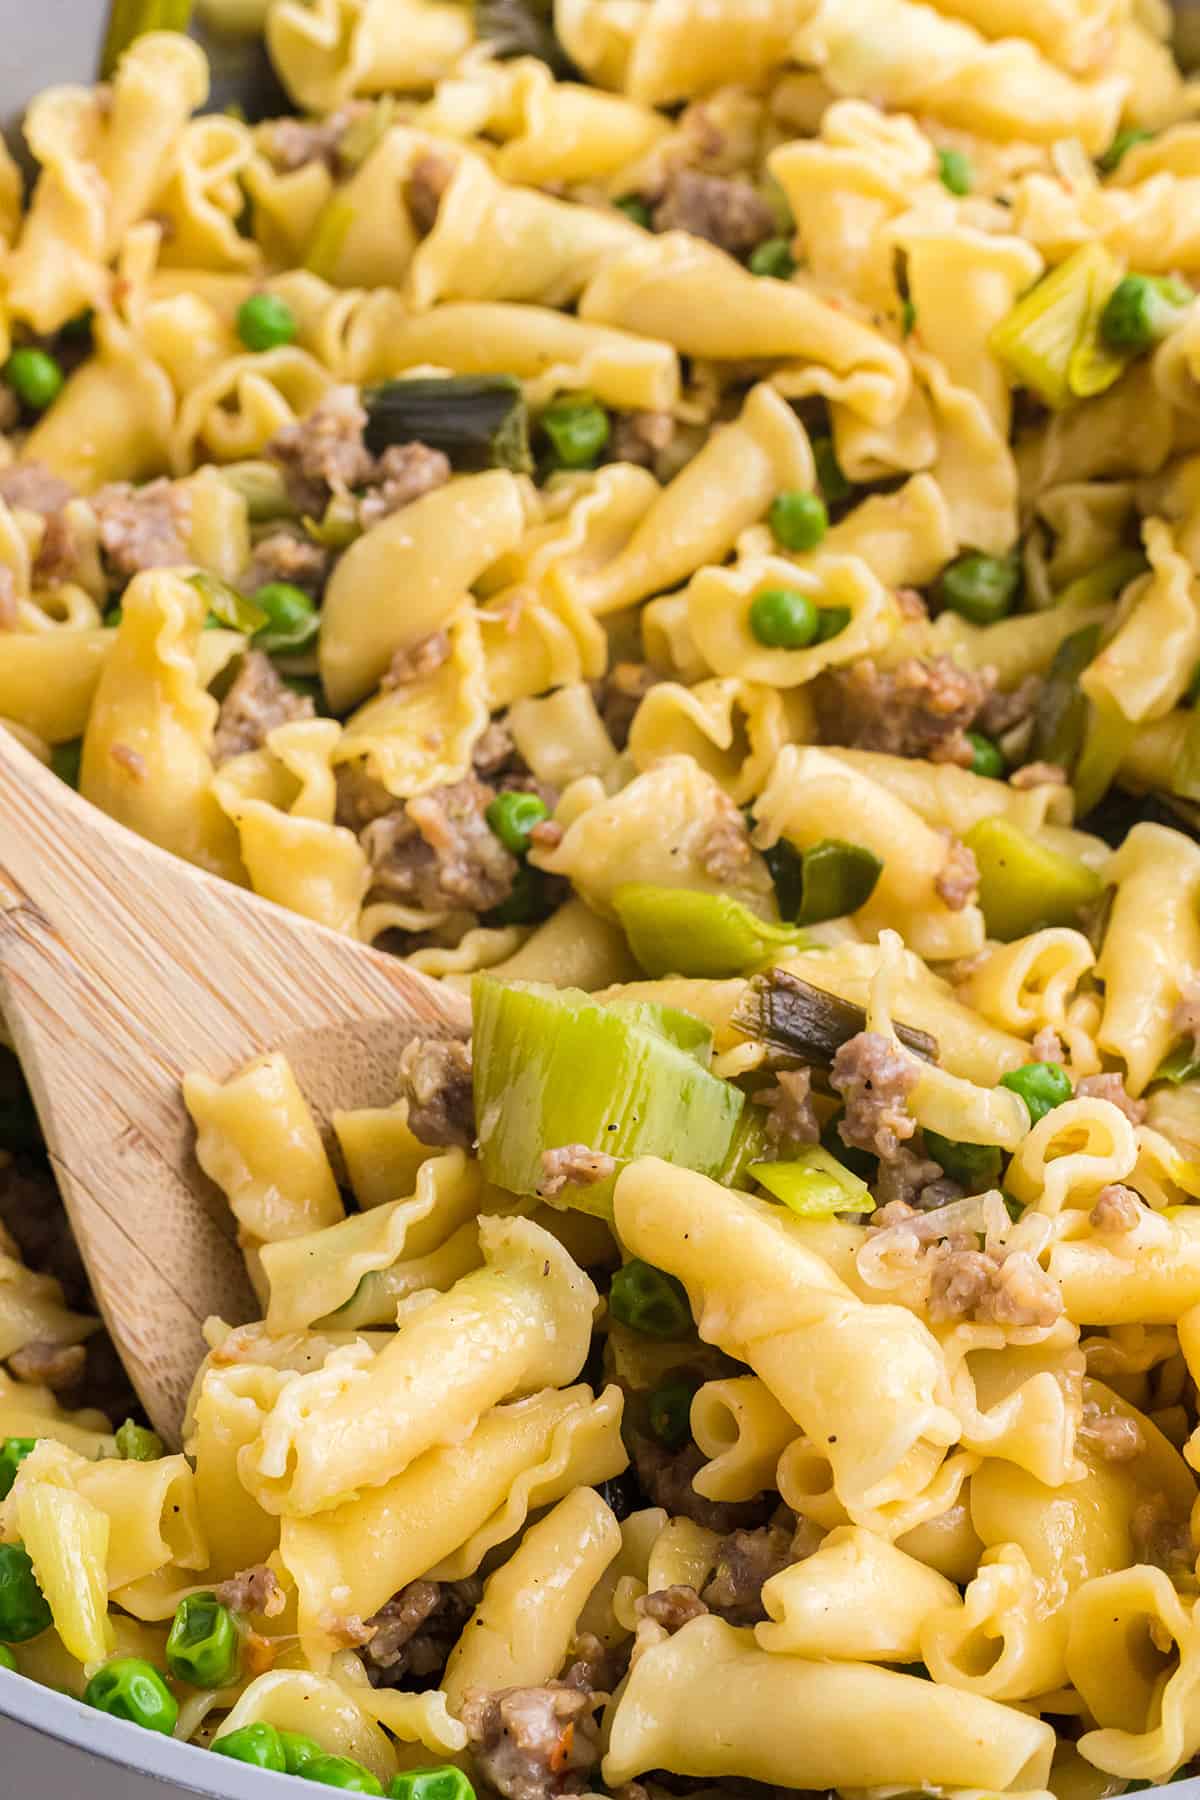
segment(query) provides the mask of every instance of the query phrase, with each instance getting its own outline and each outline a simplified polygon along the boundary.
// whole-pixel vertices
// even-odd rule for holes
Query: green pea
[[[777,495],[770,507],[769,523],[776,540],[787,549],[803,552],[814,548],[823,540],[828,528],[828,516],[825,504],[817,494],[795,490],[789,490]]]
[[[462,1770],[452,1765],[412,1769],[400,1772],[393,1779],[388,1790],[389,1800],[475,1800],[475,1789]]]
[[[679,1449],[690,1438],[690,1411],[693,1395],[693,1388],[685,1382],[675,1382],[656,1389],[651,1393],[648,1403],[648,1422],[653,1437],[668,1450]]]
[[[1154,134],[1144,129],[1133,127],[1118,131],[1108,148],[1097,158],[1097,166],[1105,173],[1110,173],[1115,170],[1129,149],[1139,142],[1148,141]]]
[[[969,731],[965,734],[972,749],[971,771],[978,775],[996,779],[1003,779],[1005,774],[1005,760],[998,746],[988,737],[981,733]]]
[[[79,784],[82,754],[82,739],[76,739],[56,746],[51,750],[50,765],[53,772],[70,786],[77,789]]]
[[[165,1445],[156,1432],[137,1424],[131,1419],[126,1419],[115,1434],[115,1443],[118,1456],[125,1460],[147,1462],[160,1459],[165,1454]]]
[[[279,1736],[283,1752],[286,1772],[290,1774],[301,1774],[307,1765],[324,1754],[320,1745],[314,1740],[302,1734],[280,1730]]]
[[[819,613],[812,600],[797,590],[789,588],[765,589],[756,596],[749,610],[749,622],[752,633],[758,642],[764,646],[797,649],[806,647],[816,640],[819,627]]]
[[[259,293],[251,296],[240,305],[236,315],[237,334],[245,347],[254,352],[263,352],[290,344],[297,334],[297,322],[291,307],[279,296],[268,293]]]
[[[31,1561],[22,1543],[0,1544],[0,1642],[21,1643],[37,1636],[52,1624],[52,1614],[35,1577]]]
[[[971,1193],[982,1192],[998,1184],[1004,1155],[998,1147],[968,1144],[949,1139],[927,1129],[924,1133],[925,1143],[931,1157],[939,1163],[947,1175],[964,1186]]]
[[[259,1721],[235,1730],[214,1740],[211,1747],[214,1752],[244,1763],[278,1772],[287,1772],[287,1767],[281,1735],[270,1723]]]
[[[9,1437],[0,1444],[0,1499],[4,1499],[11,1491],[20,1464],[34,1449],[38,1440],[34,1438]]]
[[[943,149],[938,151],[939,177],[944,187],[952,194],[959,197],[967,195],[972,188],[972,169],[968,158],[962,151],[954,149]]]
[[[499,794],[487,807],[485,817],[488,825],[504,846],[515,856],[522,856],[529,850],[532,830],[549,816],[547,805],[536,794],[519,791],[507,791]]]
[[[4,368],[4,378],[21,401],[32,410],[43,411],[51,405],[61,391],[65,379],[60,365],[49,353],[35,348],[24,347],[13,350]]]
[[[681,1337],[691,1329],[692,1319],[686,1291],[676,1278],[639,1259],[633,1259],[622,1266],[613,1276],[609,1296],[609,1310],[617,1321],[645,1335],[665,1339]]]
[[[1108,346],[1131,355],[1144,354],[1165,339],[1184,317],[1196,296],[1191,289],[1178,280],[1131,274],[1118,283],[1101,313],[1099,324],[1100,335]]]
[[[177,1607],[166,1645],[166,1660],[169,1671],[176,1678],[199,1688],[218,1689],[227,1686],[235,1678],[239,1661],[239,1635],[232,1613],[210,1593],[187,1595]]]
[[[348,1758],[330,1755],[322,1755],[307,1763],[302,1772],[302,1778],[312,1782],[364,1794],[382,1796],[384,1791],[380,1782],[366,1767]]]
[[[253,603],[267,615],[266,622],[254,632],[254,646],[270,654],[298,651],[308,646],[318,634],[320,619],[315,603],[308,593],[291,583],[275,582],[258,589],[253,596]]]
[[[173,1733],[178,1717],[178,1704],[159,1673],[148,1661],[134,1657],[118,1657],[104,1664],[92,1677],[84,1691],[84,1701],[98,1710],[168,1736]]]
[[[8,1646],[0,1645],[0,1667],[11,1672],[18,1672],[16,1660]]]
[[[608,442],[611,431],[610,419],[604,408],[589,394],[561,396],[549,404],[540,415],[540,426],[549,442],[554,462],[558,467],[570,469],[592,467]]]
[[[812,442],[812,450],[819,489],[828,506],[835,506],[849,499],[853,491],[852,485],[846,476],[839,463],[832,438],[826,435],[815,438]]]
[[[945,605],[974,624],[984,625],[996,622],[1011,613],[1017,597],[1021,576],[1020,562],[1014,553],[1003,558],[971,551],[948,566],[941,577],[940,592]]]
[[[1042,1061],[1028,1063],[1000,1077],[1000,1084],[1017,1094],[1025,1101],[1033,1124],[1039,1122],[1046,1114],[1072,1097],[1073,1089],[1071,1079],[1059,1063]]]
[[[816,642],[823,643],[839,635],[850,624],[852,616],[851,610],[844,606],[821,608],[819,615]]]
[[[645,229],[650,229],[652,224],[650,208],[638,194],[629,194],[616,199],[614,203],[616,209],[622,212],[634,223]]]
[[[766,240],[757,246],[750,256],[748,265],[751,272],[758,276],[786,280],[794,273],[796,266],[792,253],[790,238],[775,237]]]

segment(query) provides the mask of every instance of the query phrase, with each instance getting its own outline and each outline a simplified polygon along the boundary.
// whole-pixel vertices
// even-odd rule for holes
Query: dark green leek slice
[[[1100,645],[1102,624],[1098,621],[1079,629],[1061,642],[1056,651],[1037,703],[1030,759],[1055,764],[1071,772],[1082,748],[1088,721],[1088,698],[1079,686],[1079,677],[1095,657]]]
[[[124,53],[138,37],[152,31],[186,31],[191,18],[192,0],[110,0],[108,29],[101,55],[100,73],[102,81],[110,79]]]
[[[825,839],[802,852],[802,898],[797,918],[800,925],[815,924],[828,919],[839,918],[856,911],[868,901],[883,869],[883,862],[866,847],[835,839]]]
[[[618,1165],[636,1156],[655,1155],[714,1177],[723,1168],[745,1100],[740,1090],[712,1075],[696,1058],[696,1037],[659,1008],[657,1024],[640,1019],[637,1011],[599,1005],[580,991],[526,983],[505,983],[481,974],[474,980],[473,1084],[481,1163],[487,1180],[513,1193],[535,1195],[544,1181],[543,1152],[577,1144],[612,1156]],[[612,1177],[589,1186],[567,1186],[561,1203],[610,1218]]]
[[[553,26],[553,0],[475,0],[475,20],[477,37],[490,48],[492,55],[500,60],[528,56],[541,60],[559,80],[578,79],[578,72],[555,34]]]
[[[764,921],[732,896],[632,882],[616,888],[612,899],[633,955],[644,973],[653,978],[675,975],[718,979],[751,972],[779,955],[811,947],[805,931]]]
[[[526,474],[534,468],[528,440],[528,415],[523,390],[515,375],[493,374],[397,379],[363,390],[363,403],[369,413],[364,442],[378,456],[391,446],[415,442],[443,451],[457,471],[470,472],[499,467]]]
[[[751,1165],[749,1172],[759,1185],[799,1216],[816,1219],[828,1218],[843,1213],[872,1213],[876,1205],[865,1183],[820,1145],[813,1145],[800,1150],[788,1161],[767,1161]]]
[[[1098,898],[1105,886],[1098,873],[1079,860],[1050,847],[1001,817],[982,819],[965,834],[964,842],[976,858],[980,874],[979,900],[989,935],[1008,942],[1045,926],[1076,925],[1081,909]]]
[[[829,1068],[840,1046],[866,1029],[866,1014],[861,1007],[817,987],[778,967],[753,978],[731,1021],[751,1038],[787,1053],[806,1065]],[[897,1023],[896,1030],[900,1041],[924,1060],[936,1063],[938,1051],[936,1039],[920,1029]]]
[[[1200,1075],[1200,1059],[1191,1043],[1181,1043],[1163,1059],[1152,1077],[1154,1081],[1164,1080],[1176,1085],[1197,1079]]]
[[[268,615],[264,609],[219,578],[207,572],[198,572],[189,578],[191,584],[203,597],[207,605],[210,619],[232,630],[252,635],[268,622]]]

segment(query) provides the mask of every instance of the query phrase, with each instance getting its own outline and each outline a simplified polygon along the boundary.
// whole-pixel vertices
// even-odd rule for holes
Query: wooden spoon
[[[149,1416],[168,1443],[178,1444],[186,1397],[204,1348],[199,1327],[210,1313],[237,1324],[258,1315],[224,1199],[198,1168],[179,1082],[192,1069],[221,1079],[267,1048],[284,1051],[327,1139],[333,1109],[387,1104],[396,1097],[398,1059],[413,1036],[465,1036],[470,1020],[466,1001],[391,959],[221,880],[144,841],[88,804],[0,728],[0,1009],[29,1081],[53,1167],[101,1313]]]

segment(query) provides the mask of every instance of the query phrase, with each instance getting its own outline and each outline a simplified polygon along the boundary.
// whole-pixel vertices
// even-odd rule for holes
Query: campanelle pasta
[[[410,1044],[384,1106],[329,1113],[280,1050],[183,1081],[198,1167],[228,1203],[262,1317],[210,1321],[179,1443],[158,1440],[113,1367],[0,1026],[0,1682],[29,1677],[229,1758],[394,1800],[670,1800],[682,1791],[1091,1800],[1200,1770],[1200,1418],[1200,259],[1197,91],[1172,60],[1161,8],[1097,0],[213,0],[218,22],[261,32],[294,114],[253,121],[209,110],[206,58],[179,32],[127,32],[106,82],[42,93],[26,115],[33,185],[0,153],[0,721],[91,802],[160,847],[471,996],[472,1041]]]

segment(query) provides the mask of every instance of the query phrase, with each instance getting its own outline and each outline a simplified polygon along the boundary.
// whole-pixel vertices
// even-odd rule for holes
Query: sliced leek
[[[800,928],[772,924],[756,916],[745,905],[729,896],[632,882],[616,888],[612,899],[633,955],[644,973],[653,978],[677,975],[720,979],[754,971],[776,956],[810,947],[807,933]]]
[[[821,1146],[808,1146],[787,1161],[754,1163],[748,1171],[758,1183],[793,1212],[808,1218],[827,1218],[842,1213],[872,1213],[875,1209],[875,1203],[866,1184]]]

